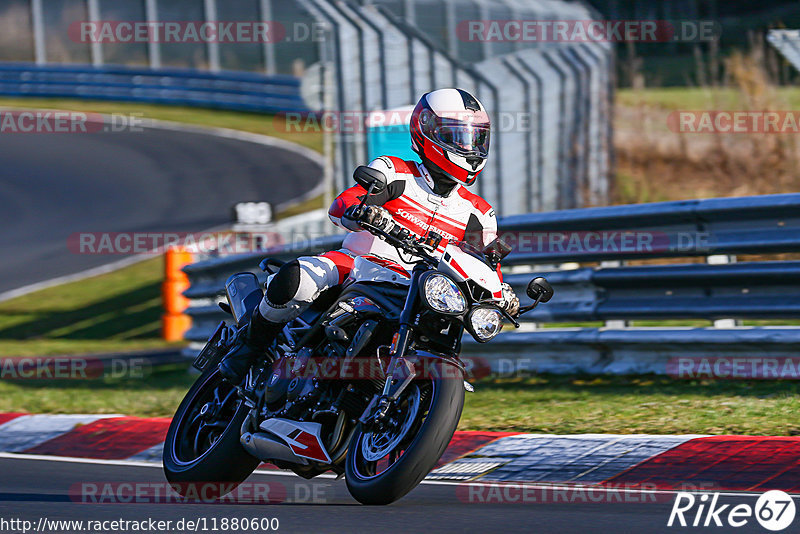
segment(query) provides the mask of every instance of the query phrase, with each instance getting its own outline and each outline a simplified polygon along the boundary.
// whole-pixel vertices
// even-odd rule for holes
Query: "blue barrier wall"
[[[241,72],[223,72],[215,73],[185,69],[156,69],[115,66],[94,67],[90,65],[38,65],[30,63],[0,63],[0,94],[10,96],[71,98],[143,102],[269,113],[284,112],[304,112],[309,110],[300,95],[300,82],[296,77],[281,75],[265,75]]]

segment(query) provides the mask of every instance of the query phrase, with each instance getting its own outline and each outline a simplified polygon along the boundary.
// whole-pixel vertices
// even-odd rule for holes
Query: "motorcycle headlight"
[[[469,314],[468,319],[471,331],[478,341],[485,342],[492,339],[501,331],[503,322],[503,315],[498,309],[486,307],[477,307]]]
[[[454,314],[462,314],[466,309],[466,300],[460,289],[451,279],[446,276],[438,274],[433,274],[425,279],[422,285],[422,294],[425,301],[430,308],[441,313]]]

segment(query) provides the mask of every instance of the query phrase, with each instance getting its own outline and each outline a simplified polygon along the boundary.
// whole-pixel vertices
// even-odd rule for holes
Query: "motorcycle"
[[[363,222],[363,228],[394,246],[406,263],[415,265],[411,273],[395,262],[373,256],[357,256],[349,280],[324,292],[301,316],[287,324],[270,348],[237,385],[222,379],[217,363],[234,346],[264,293],[254,273],[238,273],[226,281],[227,302],[219,305],[233,316],[234,324],[221,323],[193,364],[202,373],[183,399],[171,422],[164,447],[163,462],[166,477],[179,493],[189,494],[193,484],[218,483],[215,496],[221,496],[246,479],[262,461],[309,479],[328,471],[344,477],[350,494],[362,504],[389,504],[409,493],[434,468],[454,434],[462,412],[465,392],[474,390],[465,379],[465,365],[459,357],[462,335],[465,330],[479,343],[487,343],[500,333],[505,320],[519,327],[518,317],[553,297],[553,289],[543,277],[532,279],[525,292],[534,302],[512,316],[502,308],[502,286],[495,267],[511,250],[498,238],[481,252],[463,243],[449,243],[433,232],[420,239],[400,226],[382,228]],[[354,173],[355,180],[367,191],[355,213],[363,216],[367,197],[384,191],[388,181],[380,171],[363,166]],[[282,262],[266,258],[259,266],[272,275]]]

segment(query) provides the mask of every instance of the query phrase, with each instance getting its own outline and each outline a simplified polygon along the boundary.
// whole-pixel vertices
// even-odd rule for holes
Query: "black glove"
[[[366,206],[361,210],[360,217],[356,217],[359,206],[351,206],[345,212],[341,220],[344,226],[348,229],[354,231],[361,231],[363,228],[360,223],[363,222],[387,231],[392,225],[393,219],[385,209],[379,206]]]
[[[500,305],[504,310],[512,316],[516,316],[519,312],[520,304],[519,300],[515,293],[509,284],[503,282],[502,286],[503,300]]]

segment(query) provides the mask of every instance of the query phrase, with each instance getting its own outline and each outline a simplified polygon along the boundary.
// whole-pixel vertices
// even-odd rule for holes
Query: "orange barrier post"
[[[165,277],[162,287],[162,299],[165,312],[162,318],[162,338],[168,341],[179,341],[183,339],[185,333],[191,325],[191,318],[184,313],[189,303],[188,299],[182,294],[190,285],[187,275],[181,269],[186,265],[192,263],[193,258],[191,253],[180,247],[169,247],[164,255],[165,265]]]

